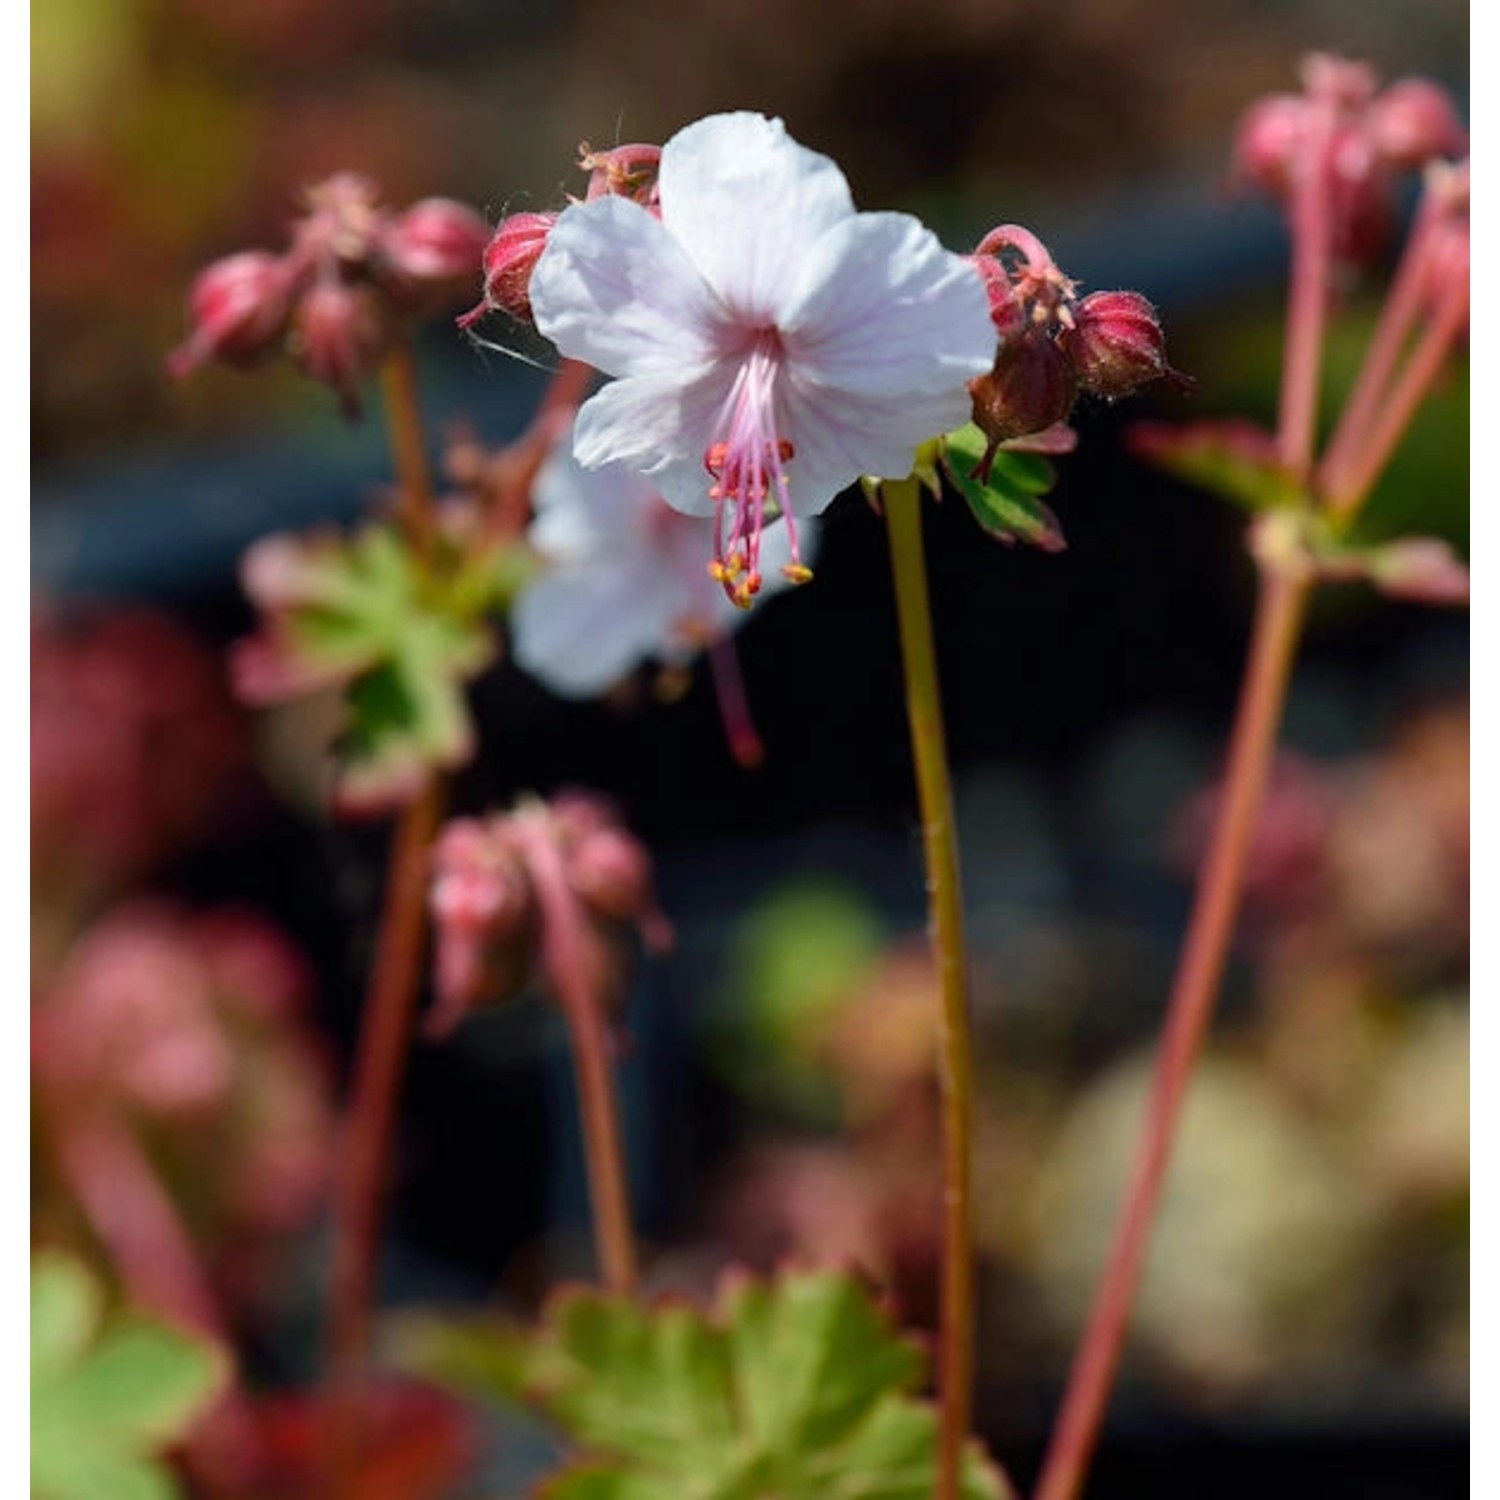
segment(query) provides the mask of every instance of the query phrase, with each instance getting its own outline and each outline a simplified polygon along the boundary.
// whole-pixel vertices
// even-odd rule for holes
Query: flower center
[[[787,525],[792,560],[781,570],[791,582],[806,582],[812,573],[801,561],[794,522],[789,509],[789,482],[785,466],[794,458],[794,445],[776,431],[775,390],[784,352],[776,329],[764,328],[754,335],[714,427],[714,438],[704,454],[704,464],[713,481],[708,492],[716,504],[716,534],[714,556],[708,571],[734,603],[747,609],[763,584],[759,566],[761,540],[765,522],[779,514]]]

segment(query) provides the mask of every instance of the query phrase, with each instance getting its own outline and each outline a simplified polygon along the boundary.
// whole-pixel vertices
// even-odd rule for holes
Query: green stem
[[[1291,565],[1263,571],[1254,632],[1230,747],[1224,797],[1198,885],[1164,1025],[1145,1121],[1128,1192],[1107,1262],[1074,1363],[1034,1500],[1072,1500],[1080,1493],[1122,1350],[1131,1303],[1140,1277],[1190,1075],[1208,1029],[1237,916],[1248,854],[1260,811],[1291,670],[1312,585],[1311,576]]]
[[[939,977],[938,1064],[943,1123],[943,1230],[938,1393],[941,1406],[936,1500],[958,1500],[964,1449],[969,1435],[974,1357],[974,1286],[971,1217],[972,1058],[965,945],[957,843],[932,627],[922,530],[921,488],[915,477],[880,485],[891,555],[909,722],[926,862],[930,933]]]

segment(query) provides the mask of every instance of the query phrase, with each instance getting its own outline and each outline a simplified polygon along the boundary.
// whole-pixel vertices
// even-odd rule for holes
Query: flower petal
[[[537,474],[533,490],[535,517],[526,536],[531,546],[550,563],[561,564],[605,559],[636,537],[645,508],[654,501],[654,485],[624,466],[611,464],[588,472],[575,459],[569,440],[558,442]]]
[[[523,589],[511,613],[513,655],[518,664],[561,694],[582,697],[598,694],[628,673],[641,660],[656,653],[670,640],[672,628],[684,608],[674,576],[656,566],[648,553],[592,564],[568,567],[544,575]]]
[[[991,368],[997,344],[982,280],[972,265],[943,249],[936,237],[912,216],[895,213],[866,213],[829,229],[800,268],[799,277],[779,325],[789,359],[804,386],[816,384],[853,395],[888,399],[894,417],[914,395],[931,396],[955,393],[956,423],[967,416],[966,382]],[[912,445],[935,434],[931,429],[911,433]]]
[[[586,361],[609,374],[626,375],[697,366],[711,358],[724,337],[726,314],[693,262],[664,226],[643,207],[615,195],[568,207],[555,225],[531,278],[529,293],[537,326],[566,356]]]
[[[648,477],[673,507],[693,515],[713,514],[714,504],[707,494],[711,480],[702,462],[736,371],[731,364],[701,370],[686,379],[679,373],[638,375],[614,381],[592,396],[579,411],[574,428],[574,455],[585,469],[617,461]]]
[[[835,162],[788,137],[783,122],[747,111],[710,116],[680,130],[663,147],[659,179],[662,220],[739,322],[753,327],[774,325],[810,249],[829,228],[855,213],[847,181]]]

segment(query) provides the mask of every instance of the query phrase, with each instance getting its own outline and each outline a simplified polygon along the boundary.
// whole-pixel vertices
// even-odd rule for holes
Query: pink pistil
[[[789,508],[789,482],[785,466],[794,456],[793,444],[776,431],[776,383],[782,367],[782,346],[774,327],[756,332],[722,409],[703,462],[714,481],[708,493],[716,503],[717,526],[714,555],[708,571],[735,604],[747,609],[763,584],[758,561],[768,502],[787,520],[792,560],[782,571],[792,582],[806,582],[812,573],[801,561]]]

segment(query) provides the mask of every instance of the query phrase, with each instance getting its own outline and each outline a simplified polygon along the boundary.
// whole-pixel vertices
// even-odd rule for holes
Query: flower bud
[[[657,200],[657,185],[661,148],[653,144],[633,143],[602,151],[594,151],[586,143],[580,146],[579,169],[591,174],[586,193],[586,201],[609,195],[628,197],[644,206],[654,207]]]
[[[502,221],[483,252],[483,301],[457,320],[460,327],[467,328],[492,310],[504,311],[518,321],[532,323],[533,317],[529,296],[530,279],[559,215],[555,213],[520,212]]]
[[[1371,576],[1377,587],[1389,596],[1414,602],[1443,606],[1466,606],[1470,599],[1470,572],[1450,546],[1439,538],[1403,538],[1381,549],[1371,569]]]
[[[1037,432],[1064,420],[1073,406],[1078,384],[1069,362],[1057,345],[1040,330],[1031,330],[1001,346],[991,372],[970,382],[969,389],[973,402],[973,419],[993,445]]]
[[[266,251],[246,251],[215,261],[196,276],[189,297],[191,332],[188,340],[167,357],[167,370],[172,379],[181,378],[211,358],[233,365],[246,365],[271,352],[283,335],[289,316],[291,279],[284,261]]]
[[[1307,132],[1308,108],[1306,101],[1297,96],[1281,94],[1259,100],[1246,111],[1237,129],[1233,153],[1233,172],[1237,180],[1257,187],[1274,197],[1280,197],[1289,189],[1293,162],[1300,151]]]
[[[385,350],[387,336],[381,301],[370,287],[351,285],[337,279],[319,279],[305,294],[298,305],[293,332],[293,352],[299,364],[309,376],[339,393],[347,415],[358,415],[357,386],[373,372]]]
[[[1393,165],[1416,167],[1435,157],[1460,155],[1466,148],[1467,137],[1447,93],[1437,85],[1422,79],[1405,79],[1392,85],[1373,101],[1368,114],[1368,130],[1375,149]]]
[[[388,223],[382,239],[386,263],[401,289],[441,300],[471,285],[480,268],[491,230],[484,219],[463,204],[444,198],[425,198]]]
[[[1079,303],[1075,312],[1076,327],[1063,336],[1065,350],[1082,387],[1110,399],[1126,396],[1170,370],[1165,357],[1164,337],[1153,306],[1142,296],[1132,291],[1107,291],[1090,294]]]
[[[597,914],[609,921],[633,921],[652,908],[650,863],[648,855],[637,841],[618,829],[603,828],[586,836],[572,852],[569,862],[569,876],[574,889]]]

